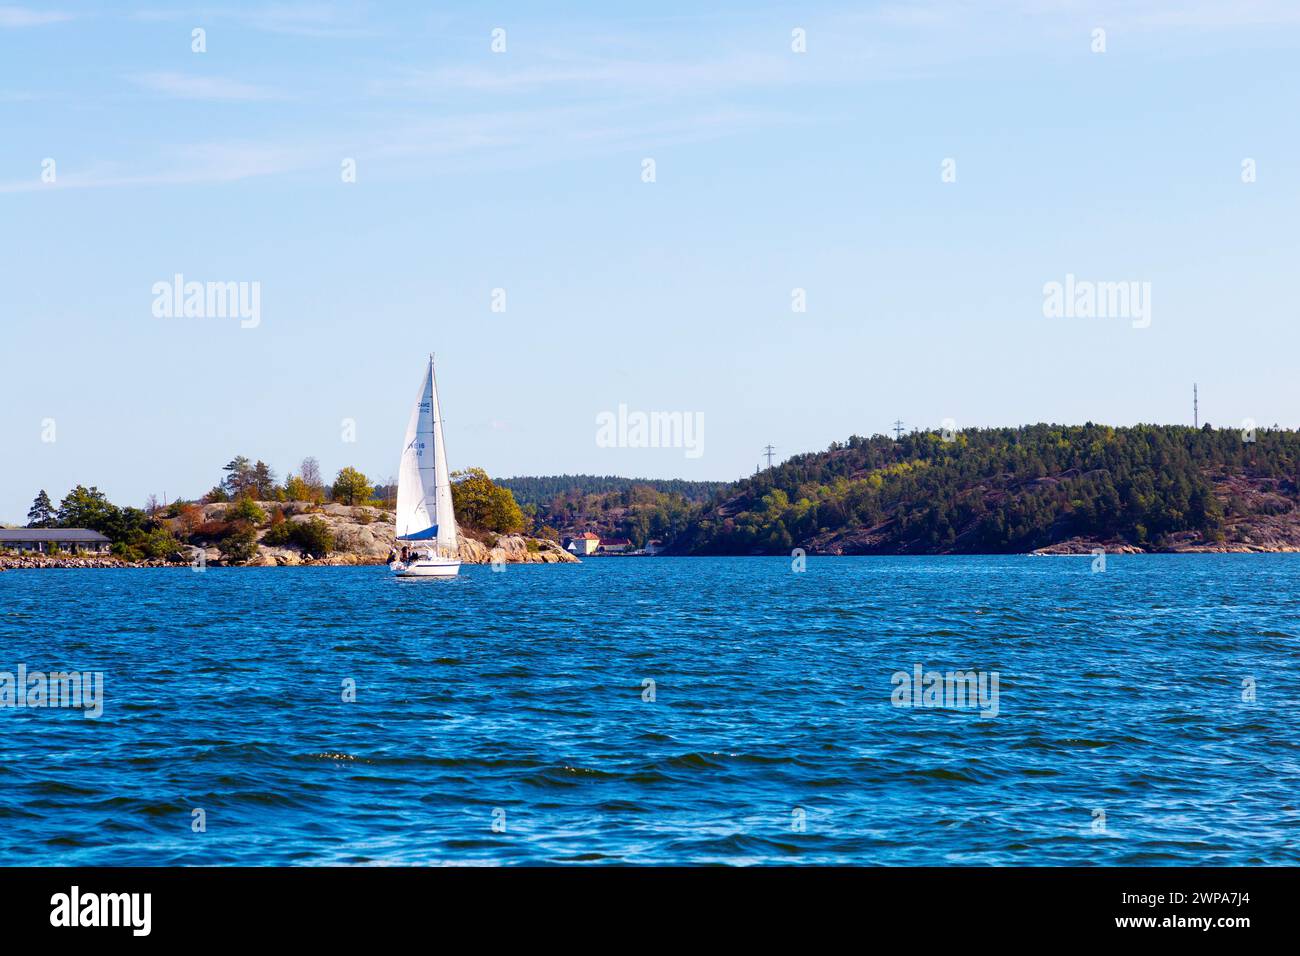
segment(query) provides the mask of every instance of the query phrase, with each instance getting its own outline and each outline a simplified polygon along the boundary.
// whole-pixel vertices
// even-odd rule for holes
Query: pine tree
[[[252,479],[252,487],[259,500],[271,500],[274,496],[276,477],[274,472],[264,461],[258,460],[253,468]]]
[[[29,528],[50,528],[55,526],[55,511],[52,503],[46,491],[42,488],[27,515]]]
[[[222,485],[232,498],[256,492],[257,480],[253,465],[246,456],[238,456],[222,468],[227,474]]]

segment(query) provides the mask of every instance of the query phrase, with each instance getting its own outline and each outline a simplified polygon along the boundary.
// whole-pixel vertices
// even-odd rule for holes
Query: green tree
[[[131,507],[120,508],[108,501],[105,495],[95,487],[87,488],[78,484],[61,502],[57,514],[57,525],[66,528],[84,528],[100,532],[114,543],[122,542],[130,543],[153,524],[143,510]]]
[[[231,498],[236,498],[249,493],[256,493],[258,480],[254,467],[246,456],[238,456],[224,466],[222,470],[227,473],[221,484]]]
[[[296,475],[290,474],[285,480],[285,498],[290,501],[314,501],[313,490],[304,479]]]
[[[52,503],[46,491],[42,489],[36,497],[32,506],[27,515],[29,523],[27,527],[32,528],[50,528],[55,526],[56,520],[56,514]]]
[[[258,500],[273,500],[276,488],[276,477],[274,472],[264,461],[258,460],[253,467],[252,481]]]
[[[500,533],[511,533],[523,531],[526,518],[509,490],[494,483],[481,467],[452,473],[452,492],[454,509],[458,521],[471,528]]]
[[[371,483],[365,475],[356,469],[349,466],[342,469],[338,472],[332,489],[332,493],[335,500],[351,505],[369,500],[372,494]]]
[[[105,495],[94,486],[87,488],[78,484],[61,501],[57,514],[58,525],[65,528],[86,528],[107,534],[106,528],[116,520],[118,509],[108,501]]]

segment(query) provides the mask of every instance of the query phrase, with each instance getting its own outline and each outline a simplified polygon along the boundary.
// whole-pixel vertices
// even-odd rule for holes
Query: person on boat
[[[392,565],[398,558],[398,553],[395,547],[391,548],[387,558],[387,564]]]
[[[409,563],[410,559],[408,546],[404,545],[401,552],[401,560],[403,564]]]

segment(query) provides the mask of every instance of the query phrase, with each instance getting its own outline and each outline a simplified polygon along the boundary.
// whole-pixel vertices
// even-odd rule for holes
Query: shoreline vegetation
[[[1276,427],[1249,430],[1147,425],[1116,427],[1091,424],[1080,426],[1041,425],[850,438],[731,483],[570,475],[492,479],[480,468],[452,475],[462,561],[524,563],[572,563],[578,560],[561,546],[564,538],[590,531],[606,538],[627,538],[636,550],[655,540],[669,556],[788,555],[797,547],[809,555],[1018,554],[1300,552],[1300,432]],[[355,468],[342,468],[328,485],[311,457],[281,482],[264,462],[237,457],[224,467],[224,478],[198,501],[150,502],[142,509],[112,505],[95,487],[74,487],[56,507],[42,490],[28,515],[30,528],[89,528],[111,539],[112,556],[0,554],[0,568],[37,566],[294,565],[383,564],[393,543],[394,481],[377,485]]]

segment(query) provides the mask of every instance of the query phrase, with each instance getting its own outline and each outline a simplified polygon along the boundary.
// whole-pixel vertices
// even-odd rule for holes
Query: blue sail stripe
[[[438,525],[434,525],[424,530],[411,534],[398,536],[397,540],[426,540],[437,537],[438,531]]]

